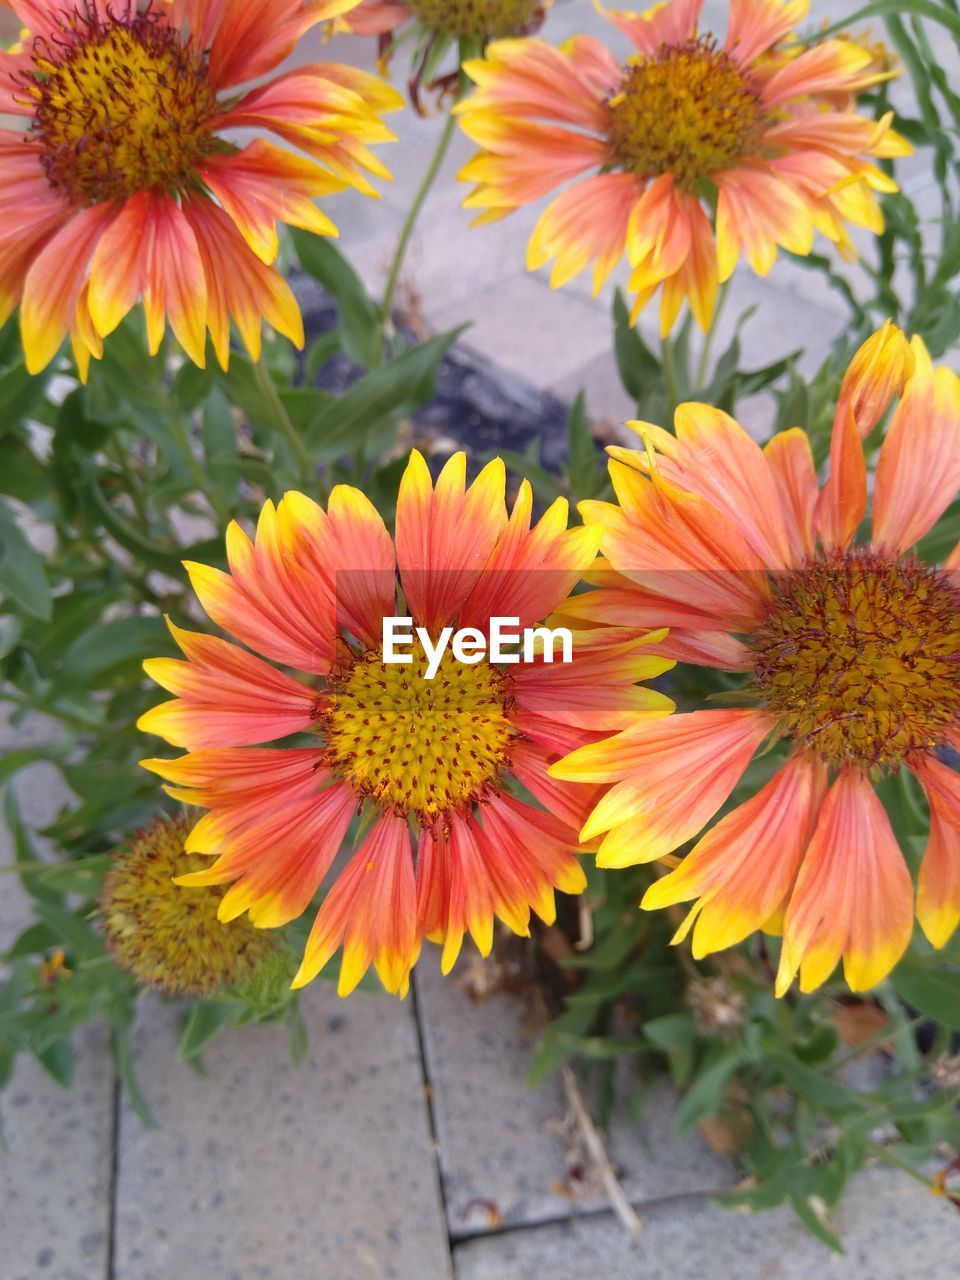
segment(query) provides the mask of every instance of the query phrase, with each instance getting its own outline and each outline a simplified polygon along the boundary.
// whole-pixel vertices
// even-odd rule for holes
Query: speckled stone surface
[[[90,1027],[77,1036],[74,1086],[67,1092],[33,1059],[21,1055],[7,1087],[0,1096],[0,1126],[6,1149],[0,1151],[0,1280],[107,1280],[114,1094],[112,1065],[102,1030]],[[22,816],[32,826],[43,825],[55,816],[67,793],[58,773],[49,765],[39,763],[19,772],[14,785]],[[5,875],[0,896],[0,949],[6,949],[31,919],[28,898],[16,879]],[[36,745],[51,741],[51,724],[36,716],[16,730],[0,720],[0,752],[12,746]],[[14,859],[11,837],[0,819],[0,866]]]
[[[284,1028],[264,1026],[223,1033],[205,1053],[206,1077],[174,1059],[177,1028],[173,1010],[149,1006],[135,1038],[141,1084],[161,1128],[147,1131],[127,1105],[122,1111],[119,1137],[115,1280],[415,1280],[448,1280],[448,1252],[411,1003],[364,993],[342,1002],[329,984],[317,981],[305,995],[305,1016],[310,1034],[309,1058],[299,1070],[288,1064]]]
[[[883,1168],[863,1173],[847,1192],[834,1223],[845,1244],[845,1255],[836,1255],[803,1229],[788,1208],[753,1215],[727,1210],[698,1198],[648,1206],[640,1212],[646,1230],[641,1240],[631,1240],[610,1213],[462,1244],[454,1252],[456,1280],[577,1280],[600,1275],[606,1280],[702,1280],[735,1277],[746,1280],[955,1280],[957,1273],[957,1212],[903,1175]]]
[[[497,1223],[514,1226],[563,1218],[571,1212],[569,1172],[566,1142],[560,1124],[568,1108],[557,1075],[533,1089],[525,1083],[536,1036],[525,1028],[523,1003],[511,994],[496,994],[483,1001],[471,1003],[455,973],[448,980],[441,977],[433,948],[422,957],[414,974],[430,1081],[450,1234],[454,1238],[482,1231]],[[630,1196],[642,1200],[722,1187],[733,1178],[732,1166],[714,1154],[697,1134],[678,1139],[673,1134],[673,1098],[666,1087],[650,1098],[639,1124],[624,1122],[612,1129],[607,1149]],[[577,1197],[576,1204],[582,1210],[599,1205],[596,1196]]]
[[[0,1280],[109,1280],[107,1270],[109,1243],[113,1096],[113,1073],[102,1033],[92,1027],[78,1035],[74,1087],[67,1093],[34,1060],[21,1057],[0,1100],[0,1116],[6,1149],[0,1156]]]

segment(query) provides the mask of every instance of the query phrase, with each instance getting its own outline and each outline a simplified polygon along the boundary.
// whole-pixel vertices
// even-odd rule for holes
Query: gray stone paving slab
[[[0,1155],[0,1280],[108,1280],[113,1098],[113,1074],[103,1032],[98,1028],[87,1028],[76,1037],[75,1080],[69,1092],[56,1083],[35,1060],[21,1057],[0,1100],[0,1124],[6,1149]]]
[[[456,968],[446,980],[440,976],[437,958],[432,949],[420,961],[415,972],[420,1019],[426,1053],[450,1234],[454,1239],[502,1224],[517,1226],[564,1218],[572,1211],[571,1197],[564,1190],[570,1170],[561,1125],[567,1108],[558,1076],[552,1076],[534,1090],[525,1083],[536,1035],[527,1028],[523,1003],[515,995],[500,993],[478,1002],[469,1000]],[[630,1195],[641,1200],[721,1187],[733,1178],[732,1167],[709,1150],[697,1134],[678,1139],[673,1134],[673,1104],[666,1087],[650,1099],[638,1124],[624,1120],[612,1127],[607,1149]],[[577,1201],[581,1208],[601,1204],[596,1196]]]
[[[0,1153],[0,1280],[107,1280],[113,1124],[113,1068],[102,1029],[87,1028],[76,1037],[75,1083],[69,1092],[56,1083],[36,1060],[21,1055],[0,1101],[0,1129],[5,1147]],[[14,785],[22,817],[33,828],[52,821],[68,794],[59,774],[48,764],[35,764],[17,774]],[[15,877],[5,875],[0,896],[0,950],[5,950],[31,919],[28,897]],[[56,729],[40,717],[32,717],[17,729],[0,720],[0,750],[48,743]],[[0,865],[9,865],[14,856],[11,837],[0,817]]]
[[[141,1084],[161,1128],[148,1131],[126,1104],[122,1110],[119,1140],[115,1280],[360,1280],[449,1280],[448,1252],[411,1003],[364,993],[341,1002],[330,983],[318,982],[305,993],[304,1011],[310,1035],[309,1058],[299,1070],[289,1065],[283,1027],[248,1027],[221,1035],[205,1053],[206,1077],[173,1060],[178,1032],[173,1009],[146,1008],[135,1042]]]
[[[645,1227],[643,1238],[631,1241],[613,1215],[604,1214],[538,1229],[471,1241],[454,1249],[456,1280],[581,1280],[588,1276],[603,1276],[605,1280],[704,1280],[708,1277],[736,1277],[740,1280],[940,1280],[956,1280],[957,1212],[899,1172],[876,1168],[863,1173],[849,1189],[834,1219],[846,1251],[838,1256],[804,1230],[789,1209],[783,1208],[754,1215],[728,1210],[698,1198],[646,1206],[639,1211]]]

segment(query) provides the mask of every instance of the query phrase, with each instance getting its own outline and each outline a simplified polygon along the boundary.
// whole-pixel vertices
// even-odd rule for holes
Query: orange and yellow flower
[[[515,618],[530,628],[558,607],[596,555],[600,529],[567,528],[567,503],[560,500],[531,528],[532,494],[526,481],[508,515],[503,462],[492,462],[466,487],[464,454],[452,457],[433,486],[426,462],[414,451],[401,483],[394,540],[369,500],[355,487],[336,486],[325,510],[296,491],[263,508],[253,542],[233,523],[227,534],[228,572],[196,564],[187,565],[197,597],[212,620],[248,648],[211,635],[171,629],[186,658],[148,661],[148,674],[177,697],[147,712],[139,726],[188,751],[180,759],[143,762],[172,784],[174,797],[209,810],[187,840],[187,851],[219,855],[210,868],[181,878],[188,886],[231,883],[219,911],[225,921],[247,912],[258,927],[280,926],[305,912],[360,812],[357,848],[332,884],[313,926],[295,985],[308,983],[342,945],[340,992],[351,991],[372,962],[388,990],[404,993],[424,935],[443,944],[443,970],[451,968],[468,931],[484,955],[490,949],[494,916],[526,935],[532,910],[549,922],[554,916],[554,889],[576,894],[584,885],[576,833],[599,794],[593,785],[558,783],[548,776],[549,765],[565,753],[645,716],[668,714],[671,701],[634,683],[673,665],[650,648],[651,637],[592,630],[574,637],[571,663],[550,662],[543,653],[522,664],[462,663],[448,650],[431,680],[420,647],[406,666],[383,662],[383,619],[408,615],[436,641],[444,627],[472,627],[487,635],[492,617]],[[263,745],[304,733],[310,737],[290,747]],[[289,675],[248,650],[303,674]]]
[[[259,356],[262,319],[302,346],[303,323],[291,289],[271,265],[277,253],[277,222],[335,236],[336,228],[314,201],[349,185],[376,195],[364,172],[390,177],[368,145],[392,138],[380,115],[402,105],[395,91],[372,75],[332,63],[304,66],[268,78],[310,27],[351,9],[356,0],[101,0],[8,0],[25,27],[21,44],[0,54],[0,112],[22,118],[23,130],[0,130],[0,319],[19,306],[27,368],[36,373],[50,363],[68,332],[83,376],[110,334],[142,296],[151,353],[157,351],[168,323],[190,359],[203,366],[208,330],[220,364],[227,366],[231,319],[254,359]],[[237,146],[223,133],[237,129],[263,130],[298,148],[296,154],[261,136]]]
[[[808,0],[732,0],[724,44],[698,28],[702,0],[670,0],[641,14],[599,9],[630,39],[638,52],[622,67],[600,41],[579,35],[558,48],[536,39],[492,43],[483,59],[465,64],[478,89],[457,107],[463,129],[482,149],[460,174],[475,186],[465,206],[481,210],[478,223],[497,219],[569,183],[540,217],[528,245],[527,266],[533,271],[553,261],[551,284],[561,286],[591,264],[597,292],[626,252],[635,317],[659,288],[661,333],[668,335],[685,299],[703,329],[711,322],[719,283],[729,279],[742,253],[756,273],[767,274],[779,248],[807,255],[817,230],[853,257],[848,222],[879,233],[884,223],[874,192],[895,191],[896,184],[866,158],[908,155],[910,147],[891,128],[892,113],[875,122],[854,112],[855,93],[888,77],[867,49],[849,40],[831,39],[803,48],[792,33],[805,14]]]
[[[418,22],[431,34],[458,40],[467,40],[482,44],[491,39],[520,35],[535,29],[554,0],[406,0],[363,0],[360,4],[337,23],[336,28],[364,35],[390,36],[407,23]]]
[[[436,93],[441,100],[446,94],[457,95],[461,86],[460,67],[437,74],[449,45],[478,52],[491,40],[532,34],[540,27],[554,0],[363,0],[358,7],[331,24],[331,30],[378,37],[381,70],[386,70],[393,49],[401,41],[411,40],[413,44],[413,70],[409,83],[411,101],[415,109],[422,115],[421,96],[423,88]]]
[[[808,438],[800,428],[776,434],[762,450],[728,415],[700,403],[679,406],[675,433],[638,423],[643,450],[612,449],[611,472],[619,504],[584,503],[584,520],[603,529],[601,587],[564,605],[565,616],[604,625],[645,627],[650,617],[672,628],[661,648],[680,660],[746,675],[743,704],[644,721],[603,742],[582,747],[550,771],[557,777],[610,786],[580,833],[585,841],[601,837],[599,863],[617,867],[662,858],[698,834],[731,795],[757,751],[785,738],[790,758],[754,796],[725,815],[642,900],[647,909],[695,901],[675,941],[692,931],[695,957],[733,945],[761,927],[784,935],[777,988],[783,994],[799,970],[802,991],[821,985],[842,957],[849,987],[862,991],[884,978],[908,945],[915,911],[912,881],[875,783],[905,767],[919,781],[930,807],[930,830],[919,878],[916,914],[931,944],[943,946],[960,919],[960,675],[960,544],[940,566],[922,561],[912,548],[928,534],[960,489],[960,379],[946,367],[934,368],[922,343],[887,325],[860,349],[843,381],[833,429],[829,478],[819,486]],[[895,395],[900,397],[877,455],[869,538],[854,541],[868,507],[868,475],[863,444]]]

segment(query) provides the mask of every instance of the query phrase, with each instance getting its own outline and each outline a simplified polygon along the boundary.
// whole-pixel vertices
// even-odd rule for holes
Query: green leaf
[[[790,1199],[798,1218],[809,1231],[835,1252],[843,1254],[842,1242],[828,1224],[820,1198],[795,1192],[791,1194]]]
[[[0,436],[17,425],[43,396],[53,371],[50,365],[42,374],[30,375],[22,361],[0,373]]]
[[[621,292],[617,290],[613,303],[615,353],[621,380],[626,391],[638,403],[647,396],[653,384],[662,383],[662,373],[659,362],[643,341],[635,327],[631,325],[629,309]]]
[[[289,1025],[288,1040],[288,1050],[291,1062],[295,1068],[299,1068],[306,1059],[309,1048],[308,1032],[298,1006],[295,1002],[290,1007],[288,1018]]]
[[[154,616],[117,619],[103,623],[94,629],[80,635],[64,652],[60,661],[62,682],[81,686],[85,688],[96,687],[106,676],[135,662],[139,665],[143,659],[176,652],[169,630],[161,617]]]
[[[20,871],[20,876],[24,889],[35,901],[56,904],[59,900],[59,896],[54,890],[38,881],[35,875],[30,874],[30,870],[43,863],[38,858],[22,819],[14,792],[11,788],[6,793],[4,800],[4,808],[7,827],[13,837],[15,861]]]
[[[428,401],[433,394],[437,367],[447,351],[463,331],[462,327],[434,337],[422,344],[408,349],[385,365],[370,372],[341,395],[323,406],[305,431],[305,443],[314,450],[335,452],[346,443],[353,447],[388,415],[411,412]]]
[[[68,1088],[72,1083],[74,1071],[74,1055],[70,1041],[64,1038],[55,1040],[52,1044],[42,1049],[34,1049],[35,1056],[48,1073],[61,1087]]]
[[[52,599],[45,572],[43,559],[31,545],[17,524],[10,506],[0,499],[0,604],[6,599],[28,614],[45,621],[51,617]]]
[[[130,1034],[135,1016],[135,1004],[128,999],[112,1010],[110,1041],[112,1054],[118,1077],[134,1110],[147,1128],[157,1128],[156,1124],[142,1091],[137,1078]]]
[[[774,1053],[767,1056],[768,1064],[779,1072],[792,1091],[807,1098],[828,1110],[850,1113],[862,1109],[865,1103],[854,1090],[832,1079],[829,1075],[808,1066],[786,1053]]]
[[[196,1057],[209,1042],[224,1028],[234,1024],[241,1010],[240,1006],[235,1002],[206,1000],[195,1003],[186,1022],[177,1050],[177,1058],[181,1061],[187,1061]]]
[[[960,1028],[960,972],[949,970],[934,959],[927,962],[908,954],[894,971],[889,980],[899,998],[919,1013],[931,1018],[948,1028]]]
[[[297,228],[292,228],[290,233],[302,268],[322,284],[335,300],[338,309],[345,353],[358,364],[369,369],[377,362],[379,347],[380,319],[379,310],[369,298],[359,277],[350,264],[329,239]]]
[[[728,1049],[697,1075],[691,1087],[681,1100],[676,1111],[675,1124],[677,1133],[681,1134],[717,1111],[724,1101],[728,1084],[743,1059],[740,1049]]]
[[[642,1026],[643,1033],[650,1042],[660,1048],[668,1051],[691,1048],[698,1041],[698,1035],[692,1015],[685,1013],[674,1013],[646,1021]]]

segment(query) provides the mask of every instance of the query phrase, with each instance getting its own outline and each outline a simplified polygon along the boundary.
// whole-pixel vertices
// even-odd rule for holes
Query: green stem
[[[697,391],[702,390],[709,365],[709,361],[716,329],[728,295],[730,281],[729,279],[721,285],[708,330],[705,336],[704,343],[697,370]]]
[[[270,421],[288,443],[298,464],[302,483],[311,483],[315,469],[301,437],[289,416],[274,382],[262,357],[252,365],[256,382],[270,415]]]
[[[680,401],[672,338],[668,335],[661,339],[661,366],[670,401],[669,411],[671,422],[674,413]]]
[[[928,1190],[932,1190],[933,1186],[931,1179],[907,1161],[882,1144],[868,1140],[865,1145],[874,1155],[907,1174],[912,1178],[925,1186]]]
[[[378,346],[378,364],[382,353],[384,341],[390,331],[393,306],[400,275],[416,223],[445,158],[455,130],[456,121],[451,111],[448,116],[427,170],[404,220],[391,265],[381,306],[381,327]]]
[[[170,421],[171,430],[197,489],[206,499],[222,522],[227,522],[229,515],[219,498],[210,487],[208,479],[192,447],[183,421],[178,415],[173,414]]]

